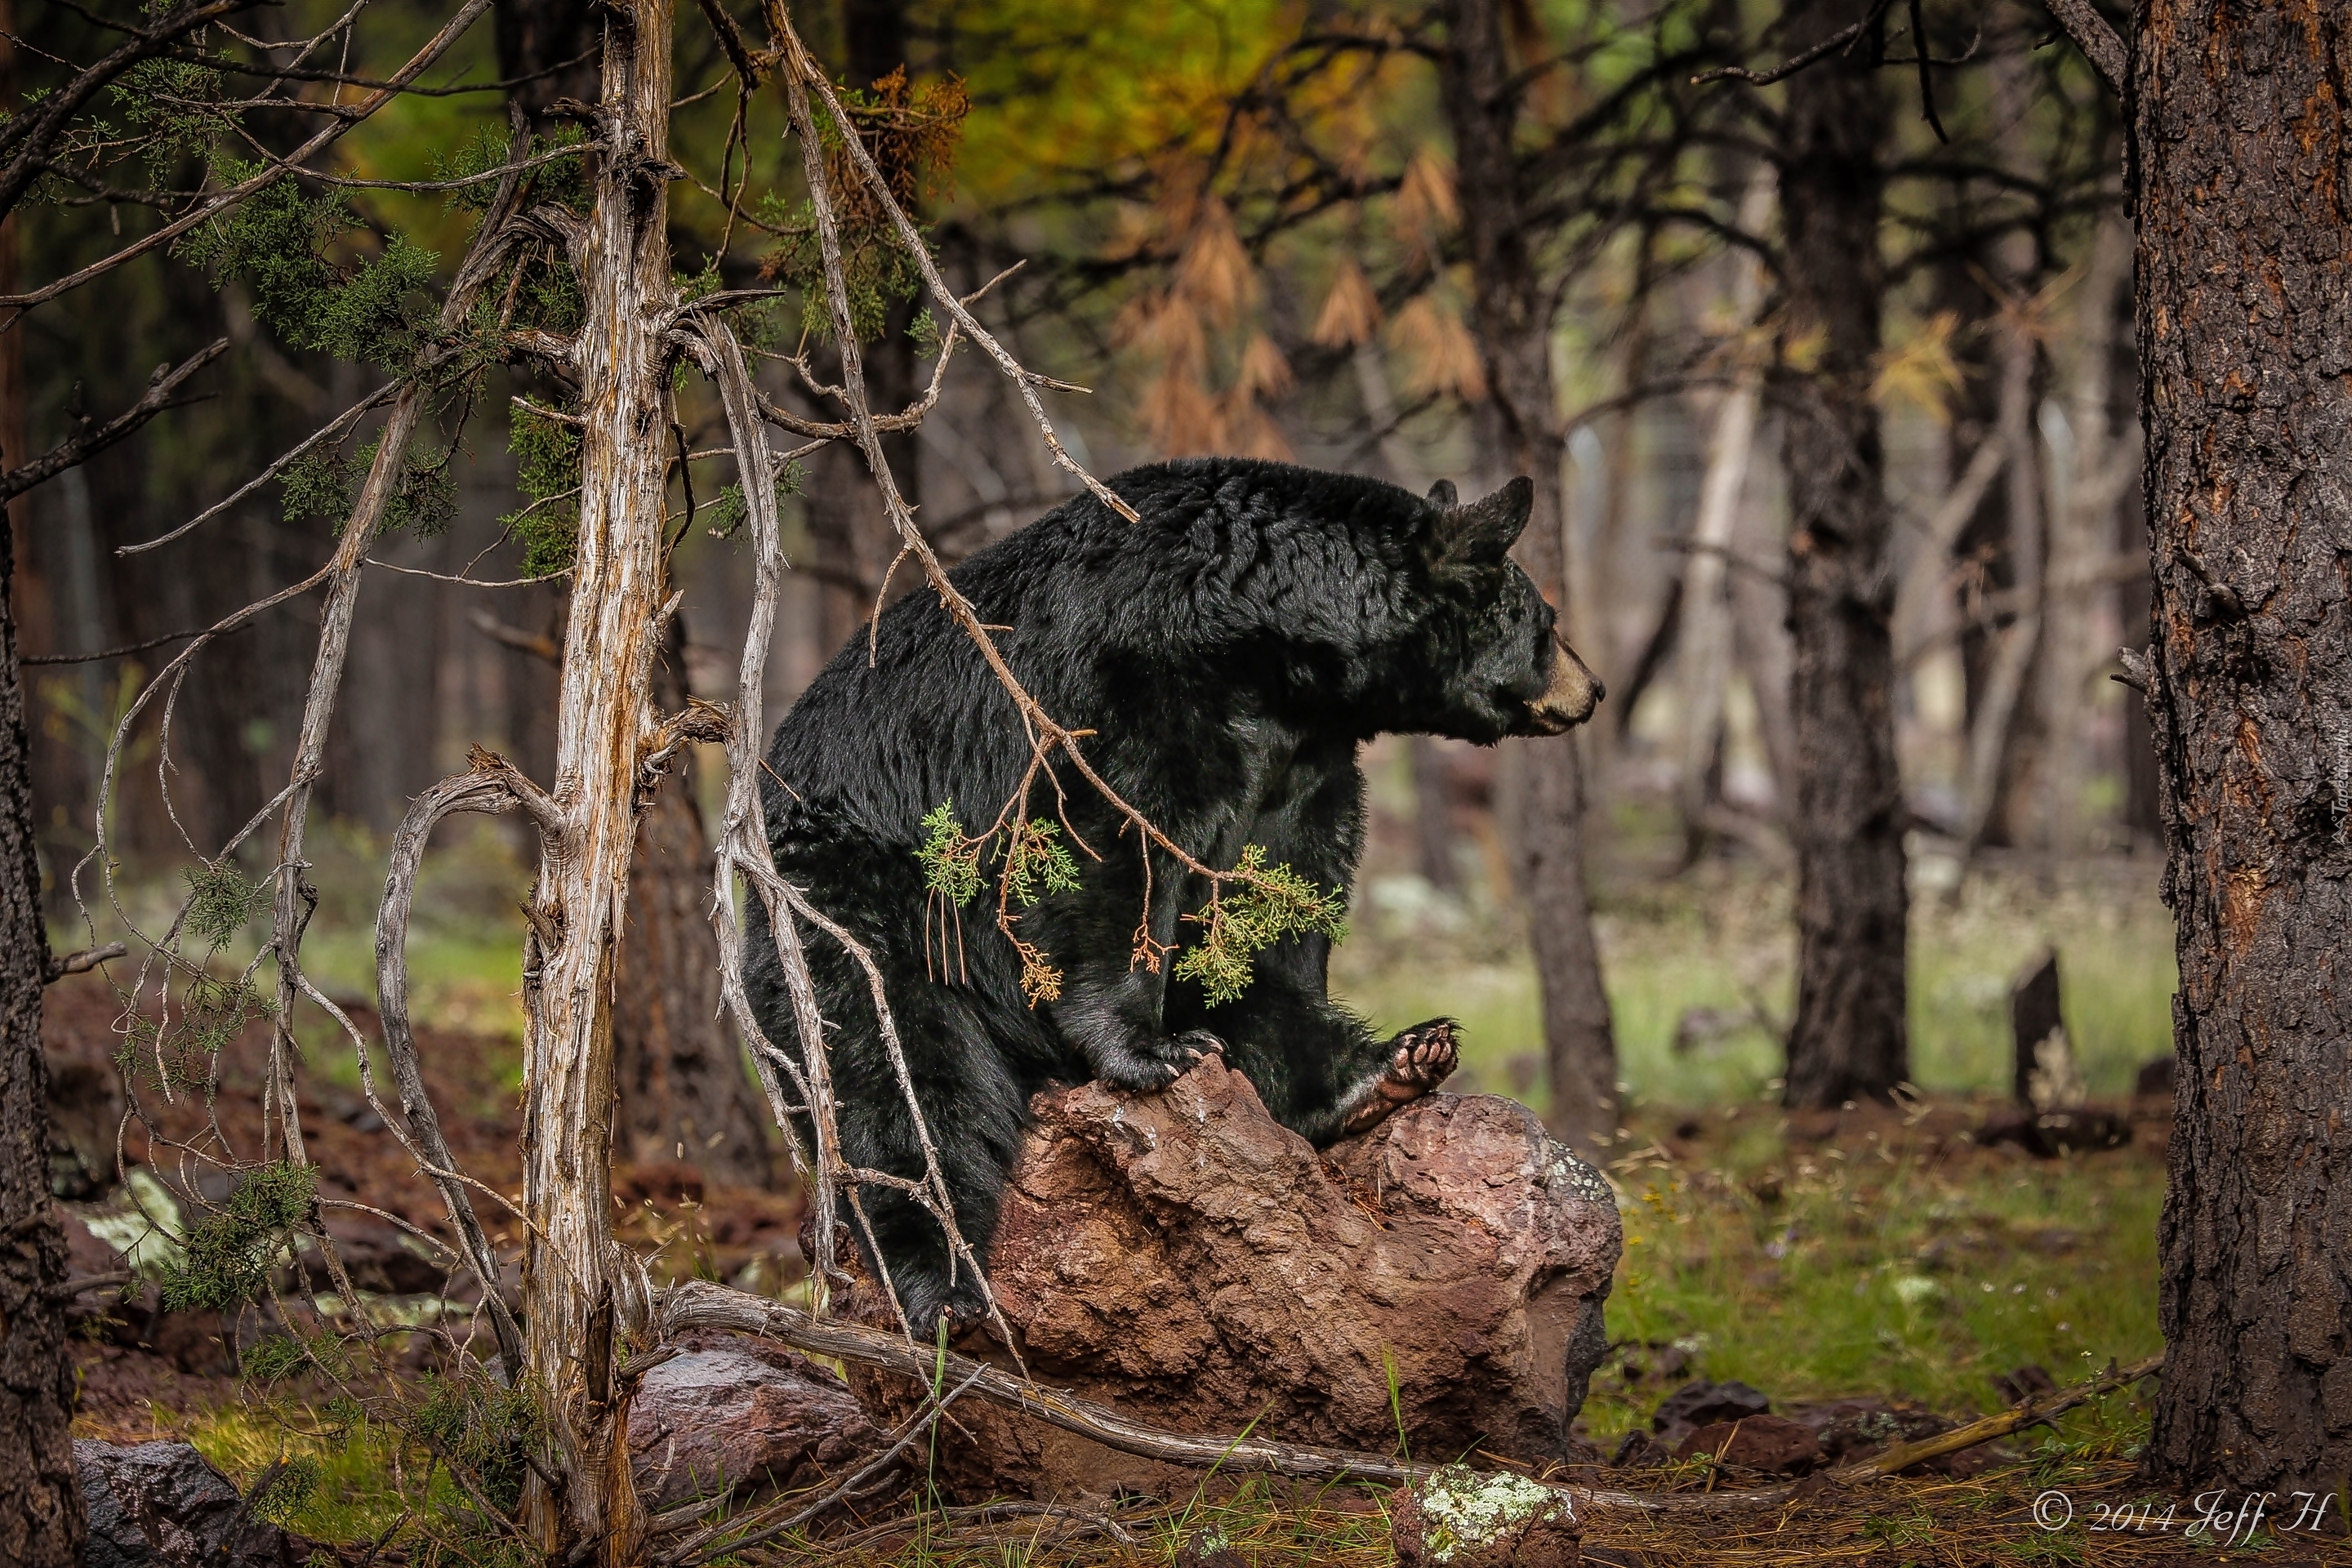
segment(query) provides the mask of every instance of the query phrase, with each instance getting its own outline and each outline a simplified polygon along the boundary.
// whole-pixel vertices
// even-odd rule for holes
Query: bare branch
[[[1692,79],[1694,85],[1704,85],[1725,79],[1735,79],[1759,86],[1775,83],[1803,69],[1832,54],[1846,49],[1861,39],[1889,6],[1893,0],[1874,0],[1860,20],[1822,40],[1813,47],[1775,67],[1759,72],[1741,67],[1724,67],[1701,73]]]
[[[104,425],[79,433],[61,442],[38,458],[0,475],[0,504],[27,490],[130,436],[162,411],[180,405],[174,401],[178,390],[189,378],[228,350],[231,341],[224,336],[176,366],[158,365],[139,402]]]
[[[117,547],[116,554],[125,556],[150,551],[178,539],[224,511],[273,479],[319,444],[340,437],[369,410],[393,399],[401,391],[401,384],[393,383],[370,394],[283,454],[229,495],[164,534],[143,542]]]
[[[2128,54],[2124,42],[2089,0],[2043,0],[2053,18],[2072,39],[2107,87],[2120,97],[2124,92],[2128,68]]]
[[[0,295],[0,306],[24,310],[59,297],[138,257],[172,242],[183,234],[247,199],[289,171],[297,169],[397,96],[405,85],[446,53],[488,7],[491,0],[466,0],[457,12],[394,75],[388,85],[352,106],[352,114],[335,119],[285,156],[269,159],[257,174],[208,197],[186,213],[135,241],[48,284],[21,294]],[[22,189],[11,190],[8,182],[18,174],[17,163],[0,174],[0,210],[13,205]],[[203,15],[222,14],[243,7],[249,0],[220,0],[203,9]]]

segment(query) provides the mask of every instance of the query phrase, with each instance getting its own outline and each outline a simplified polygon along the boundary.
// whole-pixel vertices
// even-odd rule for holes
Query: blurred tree
[[[1797,1005],[1788,1043],[1785,1103],[1810,1108],[1888,1095],[1907,1079],[1906,807],[1895,752],[1887,547],[1892,518],[1874,383],[1879,370],[1885,267],[1880,249],[1891,107],[1880,72],[1882,5],[1870,11],[1854,47],[1828,54],[1788,79],[1776,150],[1785,235],[1783,357],[1806,365],[1780,378],[1791,519],[1787,561],[1795,775],[1789,822],[1799,865]],[[1791,0],[1782,12],[1786,45],[1796,58],[1845,29],[1850,8],[1828,0]]]
[[[1544,237],[1530,224],[1518,143],[1527,87],[1510,58],[1504,0],[1447,0],[1441,12],[1446,31],[1436,73],[1454,145],[1458,197],[1469,264],[1474,328],[1488,395],[1472,411],[1487,462],[1535,479],[1535,506],[1516,553],[1547,599],[1565,613],[1570,606],[1563,528],[1563,434],[1551,357],[1558,290],[1538,268],[1535,249]],[[1606,1146],[1618,1127],[1617,1049],[1591,923],[1583,842],[1585,786],[1577,735],[1518,742],[1524,771],[1514,843],[1541,994],[1553,1129],[1586,1152]]]

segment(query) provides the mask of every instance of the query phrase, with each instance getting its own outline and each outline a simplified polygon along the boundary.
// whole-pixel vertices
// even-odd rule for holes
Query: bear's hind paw
[[[1449,1018],[1437,1018],[1401,1032],[1390,1042],[1391,1054],[1387,1068],[1362,1086],[1355,1103],[1341,1121],[1341,1136],[1350,1136],[1366,1131],[1403,1106],[1436,1089],[1457,1067],[1459,1051],[1455,1022]]]

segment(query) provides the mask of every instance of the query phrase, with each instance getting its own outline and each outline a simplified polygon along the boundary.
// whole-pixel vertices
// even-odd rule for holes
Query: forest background
[[[1765,158],[1780,107],[1752,83],[1693,79],[1760,56],[1781,6],[1506,5],[1496,16],[1523,88],[1509,132],[1549,398],[1551,527],[1572,637],[1612,694],[1579,744],[1582,837],[1617,1113],[1591,1122],[1592,1093],[1555,1094],[1565,980],[1528,910],[1529,804],[1545,787],[1524,752],[1396,738],[1371,749],[1372,836],[1334,987],[1383,1023],[1451,1013],[1468,1026],[1464,1087],[1519,1094],[1627,1172],[1671,1227],[1691,1144],[1740,1191],[1785,1177],[1847,1200],[1835,1169],[1787,1152],[1777,1124],[1799,987],[1792,843],[1801,721],[1791,711],[1786,409],[1826,348],[1783,311],[1784,226]],[[2146,643],[2148,597],[2120,108],[2036,5],[1899,18],[1884,47],[1927,58],[1877,152],[1874,261],[1856,258],[1856,288],[1884,289],[1884,344],[1868,368],[1894,509],[1884,560],[1909,909],[1903,1099],[2008,1095],[2011,983],[2043,947],[2060,955],[2070,1037],[2091,1093],[2122,1100],[2170,1044],[2171,921],[2158,900],[2156,751],[2117,648]],[[1157,457],[1232,450],[1483,492],[1513,468],[1473,253],[1497,197],[1462,155],[1426,15],[1383,6],[852,4],[801,19],[840,79],[941,129],[909,162],[943,270],[966,291],[1024,262],[978,309],[1025,363],[1093,391],[1053,405],[1071,453],[1098,476]],[[198,400],[12,502],[46,906],[62,952],[106,942],[70,898],[118,719],[172,638],[307,574],[332,546],[344,475],[324,468],[249,495],[181,543],[140,552],[381,383],[379,372],[267,329],[268,280],[184,248],[152,252],[0,339],[0,447],[37,453],[142,396],[148,366],[228,341]],[[415,795],[488,743],[533,778],[551,774],[562,598],[517,511],[536,448],[477,434],[417,461],[411,513],[376,546],[318,800],[311,968],[331,994],[365,994],[385,839]],[[1945,1403],[1986,1402],[2000,1362],[2132,1359],[2154,1350],[2156,1176],[2143,1161],[2119,1182],[2018,1174],[1977,1213],[2057,1254],[2090,1237],[2144,1288],[2060,1292],[2033,1262],[2031,1329],[1922,1311],[1941,1294],[1922,1234],[1864,1263],[1865,1332],[1846,1313],[1778,1369],[1817,1393],[1860,1378]],[[196,845],[229,839],[287,777],[317,625],[301,601],[207,647],[171,707],[133,731],[108,835],[138,914],[171,916]],[[916,434],[887,443],[925,534],[952,562],[1071,494],[1004,380],[964,360]],[[528,844],[511,824],[465,824],[430,868],[415,928],[418,1016],[439,1027],[514,1041]],[[817,454],[785,499],[787,578],[765,700],[778,713],[883,595],[897,546],[852,455]],[[791,184],[777,109],[714,93],[678,110],[672,237],[705,289],[767,279],[719,175]],[[693,696],[726,702],[751,596],[737,499],[677,497],[713,509],[672,558],[684,599],[671,672]],[[361,182],[446,179],[454,147],[505,134],[504,94],[402,97],[341,142],[334,167]],[[467,209],[442,195],[352,188],[342,255],[446,268],[463,250]],[[1624,1331],[1709,1351],[1717,1375],[1747,1374],[1746,1304],[1693,1271],[1687,1292],[1625,1292]],[[744,1104],[648,1110],[627,1152],[751,1180],[772,1159]],[[107,204],[125,235],[147,220],[135,204],[73,191],[12,216],[6,266],[47,279],[107,248],[78,210]],[[919,395],[938,327],[885,289],[868,370],[881,405]],[[506,14],[452,49],[437,77],[490,82],[519,76]],[[443,17],[392,4],[353,73],[388,68]],[[76,14],[41,5],[18,47],[87,52]],[[708,886],[689,809],[672,845],[683,886]],[[717,39],[677,68],[689,95],[726,68]],[[534,92],[551,102],[564,62],[541,48]],[[686,1017],[692,1003],[652,994],[645,1017]],[[693,772],[711,809],[723,768]]]

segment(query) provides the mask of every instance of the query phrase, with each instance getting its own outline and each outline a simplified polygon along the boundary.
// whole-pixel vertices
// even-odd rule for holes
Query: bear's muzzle
[[[1528,706],[1532,726],[1538,734],[1558,734],[1589,720],[1605,695],[1604,686],[1563,639],[1554,637],[1558,652],[1548,689]]]

